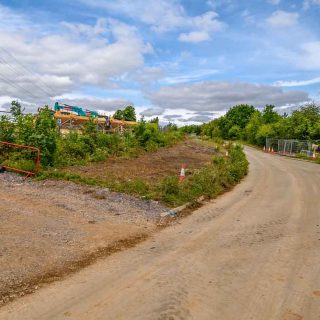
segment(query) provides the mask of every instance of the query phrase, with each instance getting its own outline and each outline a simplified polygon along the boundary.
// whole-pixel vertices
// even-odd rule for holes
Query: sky
[[[266,104],[274,104],[280,112],[289,111],[305,103],[320,102],[320,0],[249,0],[245,1],[227,0],[87,0],[52,1],[44,0],[0,0],[0,110],[7,110],[11,100],[17,99],[31,112],[46,104],[52,107],[55,101],[97,110],[110,114],[116,110],[130,104],[135,106],[139,117],[143,115],[147,119],[158,116],[162,123],[174,122],[180,125],[206,122],[225,113],[230,107],[245,102],[262,109]]]

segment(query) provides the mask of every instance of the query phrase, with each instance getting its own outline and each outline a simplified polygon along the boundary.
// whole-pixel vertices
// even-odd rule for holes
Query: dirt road
[[[231,192],[203,207],[177,225],[168,228],[132,249],[115,254],[89,267],[61,282],[57,282],[0,309],[0,319],[38,320],[59,319],[89,320],[110,319],[155,319],[268,320],[272,319],[295,320],[303,319],[307,320],[320,319],[320,182],[320,165],[277,157],[248,149],[248,157],[251,163],[249,176]]]

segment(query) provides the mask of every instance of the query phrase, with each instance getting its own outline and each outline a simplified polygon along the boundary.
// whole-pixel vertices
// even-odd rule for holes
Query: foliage
[[[276,122],[280,120],[281,117],[280,116],[277,112],[274,111],[275,106],[271,105],[266,105],[262,113],[262,117],[263,123],[267,124],[271,124]]]
[[[120,120],[131,121],[136,121],[136,117],[135,108],[132,106],[127,106],[124,110],[120,110],[120,109],[116,111],[114,115],[113,114],[114,119]]]
[[[114,112],[113,118],[119,120],[123,120],[123,110],[118,109],[115,113]]]
[[[160,130],[158,123],[146,123],[143,119],[133,130],[133,132],[127,132],[123,135],[113,134],[107,134],[97,131],[97,126],[93,119],[84,125],[82,132],[72,131],[65,135],[60,134],[57,128],[56,122],[52,115],[51,110],[46,106],[40,109],[36,117],[30,114],[23,114],[23,110],[19,102],[13,100],[11,109],[12,119],[6,116],[0,116],[0,140],[20,144],[33,146],[39,148],[41,152],[41,163],[43,167],[59,167],[80,164],[84,164],[90,161],[100,161],[105,160],[108,156],[127,157],[137,156],[140,153],[146,151],[153,151],[160,147],[169,146],[183,138],[183,134],[174,126],[170,126],[164,130]],[[20,158],[11,150],[0,147],[0,163],[4,162],[13,164],[19,168],[26,167],[34,162],[33,156],[20,151]],[[126,119],[131,120],[135,119],[134,107],[128,106],[123,112]]]
[[[0,119],[0,141],[14,142],[14,134],[15,126],[13,122],[6,116],[1,116]]]
[[[225,116],[220,119],[219,125],[223,138],[240,139],[242,131],[250,120],[256,109],[252,106],[246,105],[239,105],[234,107],[233,107],[227,112]]]
[[[201,126],[199,125],[188,125],[186,126],[185,126],[180,129],[181,131],[181,132],[189,134],[194,134],[199,135],[201,132]]]
[[[158,125],[159,125],[159,119],[160,118],[156,117],[149,120],[150,123],[154,123]]]
[[[14,118],[16,119],[21,116],[22,116],[22,115],[24,111],[24,110],[19,102],[14,100],[13,102],[12,100],[10,111]]]
[[[314,104],[308,104],[295,111],[290,115],[287,114],[281,115],[276,112],[273,105],[268,105],[261,111],[249,105],[241,105],[231,108],[224,116],[202,125],[199,134],[215,139],[244,140],[250,143],[261,146],[265,144],[266,138],[279,138],[309,140],[320,140],[320,107]],[[188,125],[179,130],[186,132],[190,130]]]
[[[175,143],[183,137],[183,134],[178,130],[176,126],[171,125],[166,127],[161,130],[160,129],[157,123],[148,123],[142,119],[137,126],[135,126],[134,132],[134,136],[138,143],[142,147],[147,151],[154,151],[158,146],[162,147],[171,145]]]

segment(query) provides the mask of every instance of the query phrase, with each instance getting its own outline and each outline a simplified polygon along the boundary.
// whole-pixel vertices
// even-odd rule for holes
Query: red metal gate
[[[27,178],[28,177],[32,175],[36,175],[37,174],[39,170],[40,160],[40,149],[35,147],[23,145],[12,143],[1,141],[0,142],[1,145],[5,145],[13,148],[17,148],[33,150],[35,151],[37,155],[35,161],[35,172],[23,170],[18,168],[14,168],[9,166],[3,165],[0,162],[0,166],[4,168],[18,172],[27,174]]]

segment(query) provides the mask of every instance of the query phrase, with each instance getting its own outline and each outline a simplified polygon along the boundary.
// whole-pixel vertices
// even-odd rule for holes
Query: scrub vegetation
[[[0,141],[4,141],[9,142],[37,147],[41,150],[41,164],[43,168],[70,166],[87,163],[91,161],[101,161],[111,156],[124,157],[133,157],[145,152],[154,151],[161,147],[169,146],[174,144],[183,138],[183,133],[177,129],[175,125],[169,125],[161,130],[157,123],[148,123],[142,119],[131,131],[127,131],[123,135],[113,134],[107,134],[97,131],[95,123],[91,121],[84,126],[83,132],[71,131],[65,135],[60,134],[51,110],[46,106],[40,110],[37,116],[30,114],[24,114],[21,105],[17,102],[13,100],[11,108],[12,117],[4,116],[0,116]],[[24,150],[20,150],[16,152],[4,146],[0,146],[0,157],[1,163],[9,166],[18,167],[25,170],[33,170],[35,165],[33,158],[32,151]],[[134,114],[132,107],[124,110],[126,114]]]

